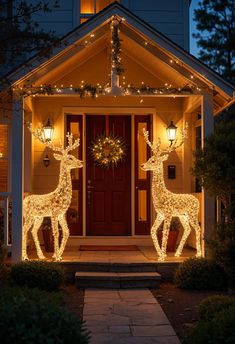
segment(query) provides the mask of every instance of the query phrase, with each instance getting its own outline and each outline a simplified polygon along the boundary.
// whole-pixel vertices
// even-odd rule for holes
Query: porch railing
[[[3,228],[4,244],[8,251],[8,252],[11,251],[11,204],[11,193],[7,192],[0,192],[0,217],[1,225]]]

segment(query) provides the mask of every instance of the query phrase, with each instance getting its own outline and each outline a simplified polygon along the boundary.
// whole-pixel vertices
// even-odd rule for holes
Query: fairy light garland
[[[152,197],[153,203],[156,213],[156,218],[151,230],[151,236],[160,261],[164,261],[167,255],[166,249],[170,228],[171,221],[173,217],[178,217],[183,227],[184,231],[182,237],[175,254],[176,257],[180,257],[186,241],[191,231],[191,227],[196,231],[196,247],[197,251],[196,256],[201,257],[201,231],[198,220],[199,208],[199,202],[197,198],[189,194],[176,194],[168,190],[165,185],[163,167],[163,161],[167,160],[170,153],[183,144],[185,140],[187,130],[187,126],[182,132],[182,138],[180,143],[178,144],[176,139],[170,147],[164,150],[161,149],[161,144],[160,139],[156,142],[151,143],[148,138],[148,132],[144,130],[143,131],[146,143],[149,145],[153,154],[147,162],[141,165],[142,170],[147,171],[153,171],[152,188]],[[157,232],[161,227],[164,222],[161,248],[158,241]]]
[[[62,86],[58,87],[57,85],[51,86],[53,85],[30,86],[14,87],[13,91],[18,92],[20,96],[29,97],[27,96],[51,95],[77,94],[82,98],[96,98],[100,96],[113,96],[110,92],[109,83],[104,86],[99,84],[95,85],[83,83],[77,86]],[[198,94],[199,91],[193,86],[188,85],[184,85],[181,87],[174,87],[171,85],[163,86],[155,88],[144,84],[140,84],[142,86],[136,87],[130,83],[127,87],[122,87],[122,91],[119,96],[144,96],[167,95],[179,95]]]
[[[115,69],[117,75],[121,75],[124,71],[124,69],[122,65],[121,50],[121,41],[119,37],[120,29],[119,30],[120,21],[116,19],[113,19],[111,22],[111,31],[112,35],[111,42],[112,68]]]
[[[36,247],[37,253],[39,259],[46,259],[41,249],[38,237],[38,231],[45,217],[51,217],[52,231],[54,241],[54,251],[53,258],[57,261],[61,260],[69,234],[69,230],[66,218],[66,213],[70,205],[72,197],[72,184],[70,170],[76,168],[81,168],[83,165],[82,161],[69,154],[69,152],[79,146],[79,139],[73,140],[73,134],[67,134],[68,144],[64,149],[62,145],[58,147],[53,144],[53,142],[44,141],[41,127],[33,131],[31,126],[31,131],[35,138],[54,151],[54,158],[60,161],[60,169],[59,182],[57,188],[53,191],[47,194],[37,195],[30,195],[25,198],[23,202],[23,216],[24,220],[22,242],[22,256],[23,260],[28,259],[27,250],[27,237],[30,230]],[[62,240],[59,246],[59,224],[62,230]]]
[[[107,136],[98,136],[91,146],[91,154],[93,159],[98,166],[104,167],[108,167],[117,165],[117,163],[123,160],[124,160],[126,152],[126,145],[123,139],[119,137],[115,137],[111,135]]]

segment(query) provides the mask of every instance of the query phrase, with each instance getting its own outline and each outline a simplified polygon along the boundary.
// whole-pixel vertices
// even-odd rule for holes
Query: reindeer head
[[[68,144],[64,149],[62,144],[59,146],[55,146],[53,142],[49,141],[45,141],[43,138],[42,132],[42,128],[38,128],[34,131],[33,131],[31,126],[30,125],[30,130],[34,136],[36,138],[41,142],[47,147],[58,153],[54,153],[54,157],[55,159],[60,161],[67,170],[70,170],[75,168],[79,168],[83,167],[83,162],[72,155],[68,153],[73,150],[77,147],[78,147],[80,143],[80,139],[76,139],[73,143],[73,134],[71,134],[67,133],[66,138],[67,136]]]
[[[59,152],[61,152],[61,154],[58,154],[54,153],[54,156],[56,160],[60,160],[68,171],[69,170],[76,168],[80,168],[83,167],[83,162],[72,155],[68,153],[73,150],[80,145],[80,140],[78,139],[73,142],[73,135],[68,133],[67,134],[66,136],[68,140],[68,144],[65,149],[59,147]]]
[[[177,138],[171,146],[165,149],[161,149],[161,142],[159,138],[157,142],[150,143],[149,138],[149,133],[144,128],[143,131],[146,143],[149,145],[153,154],[150,158],[146,163],[141,164],[141,169],[145,171],[156,171],[162,168],[162,163],[168,159],[170,153],[175,150],[183,144],[185,140],[188,126],[186,122],[186,124],[185,129],[182,130],[181,135],[181,139],[179,143],[177,142]]]

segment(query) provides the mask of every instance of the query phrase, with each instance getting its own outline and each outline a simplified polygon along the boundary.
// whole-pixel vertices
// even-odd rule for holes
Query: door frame
[[[103,106],[91,107],[67,106],[62,108],[63,115],[64,121],[64,128],[66,128],[66,115],[70,114],[79,115],[83,115],[82,135],[83,143],[86,139],[86,122],[84,119],[86,115],[103,114],[107,113],[111,115],[131,115],[131,138],[132,150],[131,154],[132,158],[131,171],[131,175],[134,176],[135,174],[135,160],[134,155],[135,139],[134,134],[135,126],[134,115],[152,115],[152,133],[154,138],[155,127],[156,125],[155,117],[156,118],[156,107],[146,107],[142,108],[136,107],[101,107]],[[131,237],[140,238],[148,236],[150,235],[135,235],[135,178],[131,178]],[[87,237],[86,232],[86,208],[87,207],[83,206],[83,215],[82,213],[83,222],[82,237]],[[86,163],[83,167],[83,190],[86,190]],[[153,208],[151,205],[150,210],[150,224],[152,224],[153,216]],[[86,203],[86,192],[83,192],[82,199],[83,205],[87,204]],[[83,160],[86,155],[86,148],[84,143],[83,146]],[[116,238],[121,238],[121,236],[116,236]],[[74,237],[79,239],[79,236]],[[96,239],[96,236],[92,237]],[[126,235],[125,238],[129,238]]]

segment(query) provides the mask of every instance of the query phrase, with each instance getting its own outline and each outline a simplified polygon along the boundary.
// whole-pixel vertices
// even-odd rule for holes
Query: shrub
[[[235,286],[235,263],[234,265],[235,257],[235,220],[233,219],[227,223],[223,223],[217,224],[211,236],[211,239],[207,242],[210,252],[211,256],[216,262],[222,266],[226,273],[228,280],[229,284],[233,289]]]
[[[215,316],[211,319],[206,320],[201,320],[189,333],[183,340],[183,344],[209,344],[207,343],[216,344],[230,344],[235,343],[235,306],[233,305],[228,308],[215,313]]]
[[[221,289],[225,287],[226,283],[226,277],[224,272],[218,264],[212,260],[209,260],[205,258],[189,258],[179,265],[175,272],[174,277],[174,283],[181,288],[202,290],[200,289]]]
[[[64,271],[60,265],[60,264],[56,263],[41,261],[26,261],[28,262],[23,262],[13,265],[11,271],[11,277],[13,281],[16,285],[23,286],[27,286],[30,288],[34,288],[36,287],[48,291],[54,291],[59,290],[64,281]]]
[[[204,320],[209,320],[213,318],[217,315],[218,312],[228,309],[231,305],[235,307],[235,297],[232,297],[220,295],[215,295],[205,299],[200,303],[199,308],[199,314],[201,319]]]
[[[41,290],[37,288],[19,287],[15,286],[13,288],[10,284],[6,284],[2,286],[1,285],[0,294],[0,304],[1,304],[6,300],[13,298],[27,299],[28,301],[37,302],[39,299],[42,300],[49,305],[58,306],[62,306],[64,303],[64,294],[61,292],[53,292],[49,293],[43,290]]]
[[[20,288],[9,288],[11,289],[2,293],[0,297],[0,342],[5,344],[12,343],[23,344],[28,343],[41,344],[62,343],[67,344],[74,343],[85,344],[89,343],[89,336],[83,324],[72,314],[62,307],[58,305],[56,299],[46,292],[35,289],[29,289],[25,288],[20,291]]]

